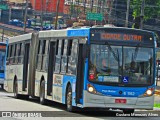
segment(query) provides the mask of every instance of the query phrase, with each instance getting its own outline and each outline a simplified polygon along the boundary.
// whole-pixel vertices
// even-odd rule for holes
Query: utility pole
[[[77,17],[76,15],[77,19],[79,15],[79,0],[77,2],[77,6],[76,4],[77,8]]]
[[[84,14],[86,14],[86,0],[84,0]]]
[[[58,17],[59,8],[60,0],[57,1],[56,9],[56,13],[55,26],[55,31],[57,29],[57,25]]]
[[[9,22],[11,20],[11,16],[12,12],[11,6],[9,6],[9,20],[8,18]]]
[[[109,0],[109,9],[108,20],[108,24],[112,23],[111,22],[111,18],[112,8],[111,7],[113,3],[113,1]]]
[[[91,10],[90,10],[92,14],[93,8],[93,0],[91,0]]]
[[[4,39],[4,29],[2,29],[2,43]]]
[[[24,17],[24,32],[26,32],[26,25],[27,17],[28,5],[28,0],[26,0],[26,4]]]
[[[44,12],[43,14],[44,10],[44,4],[43,0],[41,0],[41,30],[43,27],[43,16]]]
[[[128,27],[128,22],[129,12],[130,0],[127,0],[127,7],[126,16],[125,27]]]
[[[145,4],[145,0],[142,0],[141,9],[140,22],[140,29],[143,29],[143,24],[144,12]]]

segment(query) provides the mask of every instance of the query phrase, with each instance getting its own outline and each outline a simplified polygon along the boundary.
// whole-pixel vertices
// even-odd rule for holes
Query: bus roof
[[[67,35],[67,30],[65,29],[63,30],[54,30],[40,31],[39,34],[39,38],[44,38],[57,37],[66,37]]]
[[[137,29],[130,28],[120,27],[96,27],[92,28],[79,28],[73,29],[75,28],[71,29],[55,30],[39,31],[39,39],[47,38],[58,37],[88,37],[90,33],[90,31],[93,32],[95,30],[114,30],[115,28],[115,31],[120,30],[121,30],[121,29],[126,31],[127,30],[135,32],[145,33],[147,32],[151,34],[153,33],[153,32],[145,30]],[[32,35],[32,33],[28,33],[30,34],[25,34],[17,36],[11,37],[10,36],[8,43],[12,43],[26,40],[30,40]]]
[[[119,27],[114,26],[116,27],[106,26],[108,27],[103,26],[105,27],[93,27],[89,29],[117,29],[130,30],[142,32],[154,33],[155,32],[151,31],[140,29],[133,28]]]
[[[30,34],[25,34],[17,36],[11,37],[9,39],[8,43],[12,43],[26,40],[30,40],[31,38],[32,33],[28,33]]]
[[[2,44],[5,45],[8,43],[4,42],[0,42],[1,46]]]

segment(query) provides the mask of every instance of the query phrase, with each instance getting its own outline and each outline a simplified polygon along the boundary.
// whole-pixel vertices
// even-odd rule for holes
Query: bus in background
[[[0,42],[0,83],[2,90],[4,86],[5,73],[5,69],[6,63],[5,64],[6,60],[6,50],[7,46],[6,48],[7,44],[3,42]]]
[[[7,57],[7,77],[5,83],[5,89],[10,92],[14,92],[15,98],[28,97],[30,96],[35,97],[35,96],[40,98],[40,103],[45,104],[46,100],[49,100],[61,103],[66,105],[68,111],[74,111],[76,107],[85,108],[104,108],[108,109],[110,108],[123,110],[124,113],[133,113],[135,109],[146,109],[148,110],[153,109],[154,97],[156,68],[155,55],[156,39],[154,33],[147,31],[134,29],[113,27],[100,27],[96,28],[89,28],[71,29],[59,30],[41,31],[37,33],[28,34],[10,38],[9,43],[9,49]]]

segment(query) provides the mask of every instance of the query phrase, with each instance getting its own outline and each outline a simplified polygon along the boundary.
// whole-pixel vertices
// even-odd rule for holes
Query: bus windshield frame
[[[107,28],[103,29],[95,28],[97,29],[92,29],[90,35],[91,36],[89,45],[90,49],[89,54],[89,65],[88,80],[91,82],[98,84],[113,86],[130,86],[134,87],[143,86],[148,86],[153,85],[155,81],[154,80],[155,74],[154,76],[155,68],[155,63],[154,61],[155,57],[154,52],[155,54],[155,45],[156,43],[152,32],[150,32],[139,30],[128,29],[116,28]],[[125,37],[128,36],[128,38]]]

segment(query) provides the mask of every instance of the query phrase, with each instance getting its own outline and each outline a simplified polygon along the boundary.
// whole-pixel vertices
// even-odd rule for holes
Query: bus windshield
[[[4,69],[5,61],[5,51],[0,50],[0,73],[4,73]]]
[[[91,79],[89,77],[90,81],[98,82],[103,83],[114,83],[127,85],[130,84],[130,85],[135,84],[143,85],[146,84],[146,85],[150,84],[153,80],[153,58],[152,60],[153,54],[153,48],[135,47],[122,46],[106,45],[101,45],[91,44],[90,54],[89,71],[89,76],[91,75],[95,77]]]

